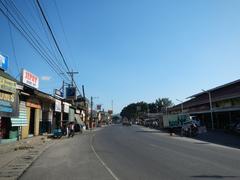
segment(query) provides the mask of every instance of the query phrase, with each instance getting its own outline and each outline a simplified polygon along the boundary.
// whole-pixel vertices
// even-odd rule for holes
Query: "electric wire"
[[[38,17],[40,20],[42,28],[43,29],[46,36],[52,52],[54,56],[55,60],[59,62],[59,65],[60,63],[62,67],[63,66],[62,64],[62,60],[61,62],[59,58],[58,60],[56,53],[52,44],[50,40],[49,35],[45,27],[44,28],[44,24],[39,11],[37,11],[39,10],[34,8],[36,7],[37,9],[36,4],[37,3],[34,3],[36,1],[31,1],[35,4],[32,4],[31,2],[32,7],[36,10]]]
[[[46,47],[46,48],[51,55],[52,55],[52,54],[48,47],[47,46],[42,40],[36,32],[31,26],[28,22],[24,16],[18,9],[12,0],[8,0],[7,2],[10,2],[12,7],[14,8],[17,13],[18,18],[20,15],[20,18],[19,18],[22,23],[23,24],[24,24],[26,28],[31,35],[35,40],[40,47],[42,48]],[[63,67],[60,67],[58,63],[57,63],[51,58],[54,65],[55,66],[57,67],[60,72],[64,72],[62,70]],[[35,37],[36,35],[37,37],[37,38]],[[42,42],[43,46],[41,44]],[[29,29],[30,27],[30,31]],[[49,54],[48,56],[50,56]],[[5,0],[4,1],[6,2]]]
[[[56,9],[58,18],[60,22],[61,27],[65,41],[66,41],[66,43],[69,53],[69,57],[71,61],[72,62],[74,63],[74,67],[77,67],[77,65],[75,61],[73,59],[72,53],[68,39],[66,33],[63,23],[63,21],[60,13],[59,8],[56,2],[56,0],[52,1],[54,2],[54,5]]]
[[[31,38],[30,36],[29,38],[25,30],[21,27],[21,24],[19,28],[12,19],[8,16],[4,10],[0,7],[0,10],[2,13],[11,23],[25,38],[30,44],[39,54],[47,63],[55,73],[56,73],[63,79],[65,79],[55,68],[51,63],[51,61],[49,61],[48,57],[44,54],[34,42]],[[3,2],[1,1],[0,1],[1,3]]]
[[[46,17],[39,1],[40,0],[36,0],[37,3],[41,13],[46,23],[51,35],[58,50],[58,52],[59,52],[66,67],[68,71],[69,73],[70,71],[69,66],[68,66],[61,50],[54,35],[52,30]],[[81,94],[81,93],[74,79],[72,80],[76,87],[79,93]]]
[[[63,23],[59,10],[58,6],[56,2],[56,0],[54,0],[54,4],[56,8],[58,17],[60,22],[61,27],[63,32],[64,37],[66,41],[69,51],[71,51],[70,48],[70,47],[66,34],[63,24]],[[81,96],[81,92],[78,87],[74,79],[72,77],[72,80],[77,89],[77,90]],[[73,61],[75,65],[75,68],[77,66],[75,62],[76,61]],[[70,53],[71,55],[71,52]]]
[[[43,10],[39,2],[39,0],[36,0],[37,3],[41,13],[46,23],[51,35],[58,50],[58,51],[60,54],[64,63],[64,64],[66,67],[68,71],[69,73],[70,71],[69,66],[67,64],[62,52],[61,51],[56,39],[50,26],[48,20],[47,20]]]
[[[16,64],[17,69],[19,74],[20,74],[20,68],[18,62],[18,58],[17,60],[15,45],[13,39],[13,34],[10,22],[8,21],[9,30],[10,34],[11,44],[12,44],[13,54],[15,61],[14,61]]]

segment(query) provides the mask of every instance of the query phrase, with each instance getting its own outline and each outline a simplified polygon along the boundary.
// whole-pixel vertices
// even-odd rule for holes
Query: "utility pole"
[[[67,72],[67,74],[69,74],[71,78],[71,85],[73,88],[74,84],[74,74],[78,74],[80,72],[75,72],[72,70],[71,72]]]
[[[113,112],[113,99],[111,102],[112,114]]]
[[[91,103],[90,101],[91,106],[90,117],[90,128],[92,128],[93,118],[93,99],[96,99],[100,97],[92,97],[91,95]]]
[[[91,95],[91,103],[90,101],[91,106],[90,119],[90,124],[89,125],[91,130],[92,128],[93,114],[93,97]]]
[[[202,89],[203,92],[208,93],[209,98],[209,102],[210,110],[211,120],[212,130],[214,130],[214,123],[213,114],[212,101],[211,92],[209,91],[205,91],[207,90]]]
[[[183,101],[182,101],[178,99],[175,99],[180,102],[181,102],[181,111],[183,115]]]

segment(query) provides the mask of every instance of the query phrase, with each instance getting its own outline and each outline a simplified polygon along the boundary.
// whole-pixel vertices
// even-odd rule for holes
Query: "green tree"
[[[127,117],[129,119],[136,119],[139,114],[139,113],[143,112],[147,112],[148,108],[148,104],[147,103],[142,101],[143,102],[133,103],[129,104],[128,106],[124,107],[120,114],[123,117]]]
[[[151,113],[157,113],[158,111],[156,103],[149,103],[148,106],[150,114]]]
[[[160,112],[164,109],[162,108],[169,107],[170,107],[174,105],[172,101],[168,98],[160,98],[156,99],[155,103],[157,107],[159,113]]]

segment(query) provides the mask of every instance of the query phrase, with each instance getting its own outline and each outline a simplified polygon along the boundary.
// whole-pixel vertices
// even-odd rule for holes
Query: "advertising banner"
[[[63,98],[63,96],[64,96],[62,91],[57,89],[55,89],[54,92],[54,96],[61,98]]]
[[[15,93],[16,91],[16,86],[17,86],[16,82],[15,82],[4,77],[0,76],[0,90],[12,93]]]
[[[71,99],[75,100],[76,98],[76,87],[67,87],[66,90],[66,99],[70,99],[73,100]]]
[[[55,111],[57,112],[61,112],[62,108],[61,107],[61,101],[56,99],[55,102]]]
[[[35,75],[28,71],[24,69],[22,71],[21,81],[25,84],[37,89],[39,88],[39,80],[38,76]]]
[[[0,116],[7,117],[14,117],[18,116],[19,108],[18,110],[19,104],[19,97],[16,91],[16,82],[13,81],[4,77],[0,76]]]
[[[0,92],[0,116],[3,117],[16,117],[18,116],[19,108],[18,110],[19,104],[19,100],[18,96],[19,97],[17,93],[12,94],[10,93],[4,92]]]
[[[6,71],[8,68],[8,57],[1,54],[0,55],[0,68]]]
[[[64,106],[64,113],[69,113],[69,109],[70,105],[69,103],[63,102]]]

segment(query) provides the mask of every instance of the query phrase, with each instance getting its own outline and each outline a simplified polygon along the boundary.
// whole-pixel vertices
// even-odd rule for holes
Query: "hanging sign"
[[[67,87],[66,90],[66,99],[71,100],[75,100],[76,98],[76,87]]]
[[[61,105],[61,101],[56,99],[55,102],[55,111],[57,112],[61,112],[61,108],[62,110]]]
[[[69,103],[63,102],[64,106],[64,113],[69,113],[69,109],[70,105]]]

